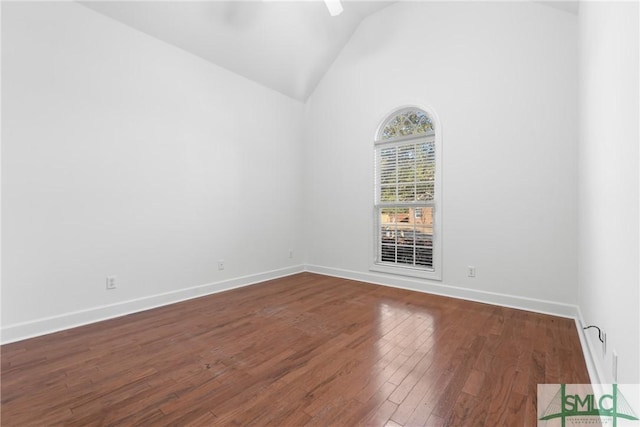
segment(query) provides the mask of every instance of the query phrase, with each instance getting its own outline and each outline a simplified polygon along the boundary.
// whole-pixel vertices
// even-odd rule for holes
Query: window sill
[[[375,263],[370,266],[371,271],[379,272],[383,273],[409,277],[440,281],[441,277],[440,273],[434,270],[427,270],[409,267],[402,267],[393,265],[383,264],[379,264]]]

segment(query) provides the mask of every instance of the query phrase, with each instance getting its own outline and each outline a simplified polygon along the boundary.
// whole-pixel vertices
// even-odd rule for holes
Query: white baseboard
[[[257,283],[283,277],[305,271],[303,264],[281,269],[240,277],[179,290],[150,296],[109,305],[100,306],[56,316],[38,319],[33,321],[2,326],[0,343],[5,344],[51,333],[146,310],[179,302]]]
[[[434,283],[425,280],[381,274],[373,272],[360,272],[306,264],[305,271],[326,275],[404,289],[490,304],[568,318],[576,318],[578,311],[578,306],[557,302],[484,291]]]
[[[581,343],[585,360],[591,381],[592,384],[602,384],[609,383],[603,364],[602,358],[597,355],[602,351],[597,347],[601,346],[599,342],[595,347],[594,342],[585,332],[583,328],[587,326],[584,321],[580,308],[578,307],[576,319],[576,326]]]
[[[360,272],[313,265],[300,265],[291,267],[250,275],[146,297],[110,305],[106,305],[27,322],[2,326],[0,343],[5,344],[72,328],[191,299],[287,276],[305,271],[325,275],[450,297],[575,319],[580,340],[591,381],[593,384],[601,383],[606,377],[592,344],[582,329],[583,319],[578,306],[556,302],[483,291],[439,284],[422,280],[368,272]]]

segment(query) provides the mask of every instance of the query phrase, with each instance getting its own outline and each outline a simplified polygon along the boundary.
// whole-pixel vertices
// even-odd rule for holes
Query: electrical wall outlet
[[[294,252],[293,250],[289,250],[289,257],[291,260],[294,256]]]
[[[468,266],[468,277],[476,277],[476,268],[473,266]]]
[[[606,356],[607,352],[607,335],[605,331],[603,329],[602,331],[602,345],[603,357]]]
[[[617,351],[613,350],[612,355],[612,374],[613,382],[616,383],[618,382],[618,356]]]
[[[108,290],[112,290],[117,288],[116,279],[118,278],[115,276],[107,276],[106,281],[106,289]]]
[[[218,270],[224,270],[225,266],[224,264],[224,260],[219,260],[218,263]]]

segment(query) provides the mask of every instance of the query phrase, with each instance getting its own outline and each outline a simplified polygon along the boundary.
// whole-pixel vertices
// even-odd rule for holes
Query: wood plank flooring
[[[299,426],[536,426],[536,384],[541,383],[589,383],[588,375],[573,320],[305,273],[53,334],[2,346],[1,426],[37,426],[46,425],[89,426],[172,425],[179,426],[248,425]]]

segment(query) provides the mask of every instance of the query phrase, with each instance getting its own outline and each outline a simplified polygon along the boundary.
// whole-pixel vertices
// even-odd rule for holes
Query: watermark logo
[[[622,427],[631,426],[640,427],[640,421],[634,409],[621,390],[623,387],[635,407],[638,397],[638,385],[602,384],[598,385],[584,384],[538,384],[538,426],[543,427],[590,426],[588,427],[601,426]]]

